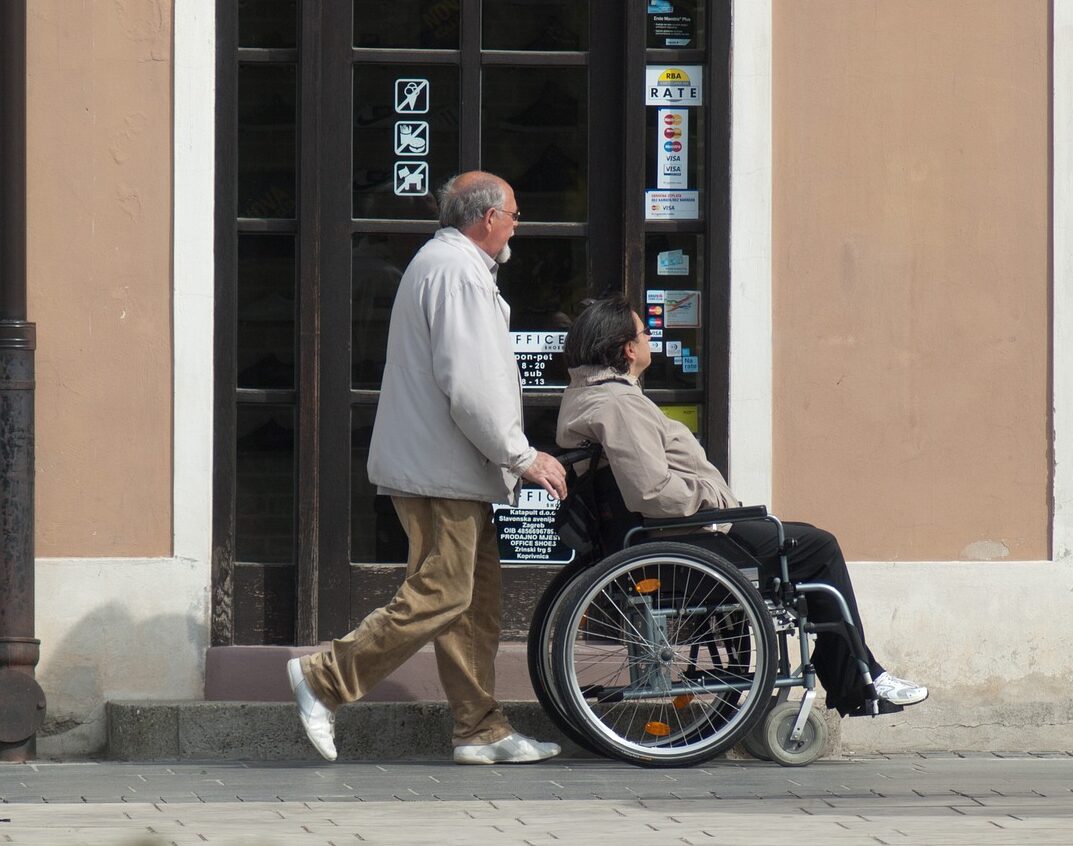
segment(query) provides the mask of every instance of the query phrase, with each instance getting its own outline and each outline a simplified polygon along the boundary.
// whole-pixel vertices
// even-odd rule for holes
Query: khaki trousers
[[[389,604],[369,614],[353,632],[333,642],[330,650],[301,658],[302,669],[315,694],[331,709],[360,698],[430,641],[434,641],[439,676],[454,717],[453,745],[496,743],[513,731],[494,696],[495,677],[494,660],[498,649],[501,621],[501,575],[496,536],[489,503],[438,498],[396,497],[391,498],[410,542],[406,578]]]

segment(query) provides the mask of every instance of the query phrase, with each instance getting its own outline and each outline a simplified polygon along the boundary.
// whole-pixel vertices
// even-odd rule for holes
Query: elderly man
[[[558,754],[557,744],[538,742],[513,730],[494,697],[494,660],[498,647],[501,617],[501,576],[491,502],[513,501],[521,478],[541,485],[555,497],[565,496],[565,470],[554,458],[531,447],[524,436],[519,376],[509,338],[509,308],[496,287],[497,267],[510,258],[509,242],[520,216],[512,189],[503,179],[484,172],[466,172],[449,180],[440,192],[440,230],[417,253],[402,278],[392,310],[382,390],[373,431],[368,465],[369,477],[381,493],[390,496],[410,542],[406,578],[391,602],[368,615],[355,631],[333,642],[330,650],[288,662],[287,672],[308,737],[324,758],[335,760],[333,712],[339,705],[359,699],[430,640],[434,642],[439,673],[454,719],[454,761],[467,764],[532,762]]]

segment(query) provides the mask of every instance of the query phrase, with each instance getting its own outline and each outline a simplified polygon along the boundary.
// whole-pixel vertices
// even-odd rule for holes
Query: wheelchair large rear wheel
[[[580,746],[591,752],[597,752],[588,736],[580,731],[564,710],[555,683],[552,667],[552,649],[554,625],[563,606],[563,601],[574,581],[590,565],[589,561],[569,563],[557,573],[543,593],[534,610],[528,637],[527,657],[530,680],[537,698],[545,712],[555,725],[568,737]]]
[[[736,567],[710,551],[680,543],[649,543],[618,552],[576,578],[556,619],[551,652],[555,685],[563,710],[600,752],[643,766],[684,766],[699,763],[731,747],[764,715],[773,689],[776,667],[776,639],[770,615],[759,592]]]

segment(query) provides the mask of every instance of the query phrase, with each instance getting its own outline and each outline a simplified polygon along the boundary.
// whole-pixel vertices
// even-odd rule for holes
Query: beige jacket
[[[719,470],[709,462],[702,447],[686,426],[670,419],[644,394],[633,378],[610,369],[580,366],[570,370],[571,382],[564,394],[558,419],[556,439],[560,447],[573,448],[587,441],[601,444],[625,503],[630,510],[654,518],[690,516],[702,509],[736,507],[740,504],[731,492]]]
[[[500,295],[493,273],[496,264],[455,228],[443,228],[420,249],[404,273],[392,309],[383,382],[370,445],[367,473],[380,492],[490,502],[514,501],[520,476],[537,456],[523,432],[520,376],[509,338],[509,307]]]

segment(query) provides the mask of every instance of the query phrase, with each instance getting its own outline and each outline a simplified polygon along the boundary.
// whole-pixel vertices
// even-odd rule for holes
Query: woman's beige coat
[[[686,426],[670,419],[643,393],[633,377],[607,368],[579,367],[570,370],[571,382],[564,394],[558,420],[556,440],[561,447],[572,448],[586,442],[601,443],[626,506],[632,511],[654,518],[689,516],[702,509],[735,507],[739,505],[718,469],[707,460],[704,450]]]

